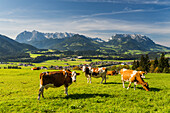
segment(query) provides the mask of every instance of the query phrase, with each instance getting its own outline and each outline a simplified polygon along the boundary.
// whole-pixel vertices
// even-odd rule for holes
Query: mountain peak
[[[144,35],[138,34],[117,34],[113,35],[110,39],[111,40],[118,39],[119,40],[124,40],[122,39],[126,40],[124,39],[129,40],[131,39],[136,41],[140,43],[145,42],[149,42],[153,44],[155,44],[150,38]]]
[[[62,32],[58,33],[60,32],[50,33],[44,33],[34,30],[32,32],[26,31],[23,32],[18,35],[17,34],[16,41],[17,41],[21,43],[27,43],[31,41],[40,41],[48,39],[59,39],[72,37],[74,34],[75,33],[66,33],[68,32],[60,33]]]

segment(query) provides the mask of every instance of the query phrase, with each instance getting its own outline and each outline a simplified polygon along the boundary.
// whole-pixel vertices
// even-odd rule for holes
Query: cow
[[[72,84],[72,82],[76,82],[76,77],[77,73],[74,71],[72,72],[68,70],[63,71],[62,69],[62,71],[46,72],[40,73],[40,87],[38,96],[38,100],[40,100],[40,98],[41,94],[44,99],[43,90],[44,92],[44,88],[47,89],[50,87],[54,87],[53,88],[62,86],[63,84],[65,88],[65,93],[68,97],[68,86]]]
[[[123,84],[123,88],[125,88],[124,83],[125,81],[129,82],[128,88],[127,88],[128,90],[131,85],[131,83],[135,82],[134,83],[134,91],[135,89],[137,84],[141,84],[146,91],[149,91],[149,87],[148,83],[143,80],[141,76],[142,76],[142,73],[139,71],[131,70],[127,70],[123,69],[120,71],[121,75],[121,79]]]
[[[107,71],[106,75],[112,75],[110,76],[117,75],[117,73],[114,69],[113,71]]]
[[[91,77],[98,78],[102,77],[100,78],[102,78],[101,84],[102,83],[104,79],[106,84],[106,74],[107,70],[106,67],[96,68],[86,67],[85,70],[85,75],[87,78],[87,83],[89,83],[89,79],[91,84]]]
[[[146,77],[144,75],[148,73],[145,71],[139,71],[137,72],[141,73],[141,77],[144,78]],[[131,71],[128,69],[122,68],[124,69],[121,69],[119,74],[120,74],[124,71],[128,70]],[[137,70],[131,70],[132,72]]]
[[[32,68],[30,69],[32,70],[40,70],[40,67],[34,67]]]

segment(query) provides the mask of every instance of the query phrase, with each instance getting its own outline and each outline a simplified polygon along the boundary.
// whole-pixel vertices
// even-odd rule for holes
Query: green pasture
[[[23,69],[30,69],[34,67],[38,67],[45,66],[50,67],[51,65],[56,66],[66,66],[73,65],[86,64],[90,64],[91,62],[85,60],[88,60],[86,59],[76,59],[76,61],[66,60],[67,61],[62,60],[64,61],[58,60],[50,60],[39,63],[33,63],[34,66],[18,66],[21,67]],[[93,59],[92,62],[105,61],[109,61],[120,62],[133,62],[133,60],[105,60]],[[2,68],[6,67],[11,66],[16,66],[20,63],[22,62],[12,62],[8,64],[0,64],[0,68],[4,69]],[[14,64],[11,64],[12,63]]]
[[[36,58],[38,56],[42,56],[42,54],[31,54],[30,52],[30,57],[32,58]]]
[[[165,57],[170,57],[170,54],[166,54]]]
[[[85,76],[80,71],[76,71],[81,73],[77,78],[77,82],[72,84],[69,88],[68,92],[70,96],[66,97],[64,93],[64,87],[62,86],[58,88],[50,88],[44,92],[45,99],[41,98],[40,101],[37,100],[39,87],[39,74],[45,70],[34,70],[34,71],[27,69],[0,69],[0,113],[10,113],[15,112],[13,113],[23,112],[30,113],[34,112],[41,113],[50,113],[54,112],[59,113],[82,113],[86,112],[95,113],[106,113],[110,112],[117,113],[123,112],[130,113],[144,113],[153,112],[166,113],[170,112],[170,86],[169,82],[170,78],[170,74],[160,74],[150,73],[146,75],[145,81],[149,83],[150,89],[151,91],[147,92],[139,84],[134,92],[133,86],[128,90],[122,88],[121,80],[120,79],[120,75],[114,76],[109,76],[106,84],[100,84],[101,78],[92,78],[92,83],[87,83]],[[127,88],[128,83],[124,84]]]
[[[72,61],[68,60],[66,61],[62,60],[64,61],[56,60],[49,60],[41,63],[37,63],[34,65],[39,66],[52,66],[50,65],[57,66],[62,66],[75,65],[83,64],[87,64],[91,63],[84,60],[83,60],[79,59],[81,60],[77,59],[76,61]]]

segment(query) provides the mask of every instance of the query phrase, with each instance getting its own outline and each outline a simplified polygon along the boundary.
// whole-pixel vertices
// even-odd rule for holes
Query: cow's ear
[[[80,73],[76,73],[76,75],[80,75]]]

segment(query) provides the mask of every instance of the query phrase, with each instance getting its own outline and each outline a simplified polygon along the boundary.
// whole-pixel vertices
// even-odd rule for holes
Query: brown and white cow
[[[50,72],[46,72],[40,73],[40,86],[38,98],[39,101],[41,94],[44,99],[43,90],[44,92],[44,88],[47,89],[50,87],[54,87],[53,88],[62,86],[63,84],[65,88],[65,93],[68,97],[68,86],[72,84],[72,82],[76,82],[76,77],[77,73],[74,71],[72,72],[68,70],[64,70],[66,71],[60,71]]]
[[[117,73],[114,69],[113,71],[107,71],[107,74],[105,75],[112,75],[110,76],[117,75]]]
[[[101,84],[102,83],[104,79],[106,84],[106,74],[107,70],[106,67],[96,68],[86,67],[85,70],[85,75],[87,78],[87,83],[89,83],[89,79],[91,84],[91,77],[98,78],[102,77],[100,78],[102,78]]]
[[[32,68],[30,69],[32,70],[40,70],[40,67],[34,67]]]
[[[148,83],[143,80],[141,76],[142,76],[142,73],[139,71],[131,70],[127,70],[123,69],[120,71],[121,75],[121,79],[123,84],[123,88],[125,88],[124,83],[125,81],[129,82],[129,85],[127,89],[130,89],[128,88],[132,85],[130,84],[134,82],[134,91],[135,89],[137,84],[141,84],[146,91],[149,91],[149,87]]]

